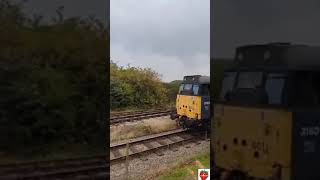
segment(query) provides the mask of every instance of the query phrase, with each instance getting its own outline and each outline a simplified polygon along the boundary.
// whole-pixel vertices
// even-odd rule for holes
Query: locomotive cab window
[[[195,84],[194,86],[193,84],[193,95],[198,95],[199,93],[199,85]]]
[[[262,85],[263,77],[263,73],[261,72],[240,72],[239,75],[238,80],[237,89],[254,89]]]
[[[294,83],[293,87],[294,91],[291,102],[292,102],[292,106],[299,107],[319,107],[320,105],[320,72],[300,71],[294,73]]]
[[[226,72],[225,71],[223,80],[222,85],[222,87],[220,95],[220,99],[221,101],[225,101],[229,99],[228,96],[228,95],[233,89],[233,88],[235,81],[236,76],[236,72]]]
[[[192,84],[184,84],[184,88],[183,89],[184,91],[188,91],[192,89]]]
[[[192,89],[193,85],[191,84],[183,84],[185,83],[181,84],[179,91],[179,94],[184,95],[192,95],[193,94],[193,90]]]
[[[252,72],[242,71],[238,73],[238,77],[236,80],[236,88],[232,91],[230,99],[233,103],[249,105],[256,105],[265,103],[266,99],[266,94],[263,88],[263,72]]]
[[[201,95],[204,96],[210,96],[210,85],[208,84],[202,84],[201,87]]]
[[[266,103],[273,105],[279,105],[283,104],[283,97],[285,84],[287,77],[285,74],[277,73],[269,73],[267,76],[265,85],[265,89],[268,97],[268,102]]]
[[[180,95],[183,90],[184,84],[181,84],[179,88],[179,90],[178,95],[179,93]]]

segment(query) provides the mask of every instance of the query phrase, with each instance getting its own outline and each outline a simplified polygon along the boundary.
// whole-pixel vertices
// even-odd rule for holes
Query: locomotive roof
[[[295,44],[287,43],[268,43],[270,44],[265,44],[249,45],[241,46],[236,49],[235,63],[235,67],[247,67],[276,68],[283,68],[295,70],[310,69],[316,69],[320,70],[320,46],[312,46]]]
[[[192,76],[184,76],[183,83],[191,83],[206,84],[210,84],[210,77],[208,76],[194,75],[190,75]]]

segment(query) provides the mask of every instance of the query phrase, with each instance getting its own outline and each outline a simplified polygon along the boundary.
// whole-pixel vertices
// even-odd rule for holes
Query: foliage
[[[184,159],[176,164],[176,166],[165,172],[161,174],[162,175],[158,177],[155,179],[162,180],[173,180],[180,179],[182,180],[190,178],[191,179],[197,179],[198,173],[198,169],[209,168],[210,168],[210,154],[207,150],[191,157],[186,158],[188,159]]]
[[[106,86],[107,82],[105,74],[108,44],[108,29],[96,19],[92,18],[83,19],[79,18],[62,19],[60,14],[60,21],[51,24],[41,25],[39,16],[30,19],[21,12],[19,6],[6,0],[0,0],[0,89],[1,93],[0,104],[0,148],[12,151],[24,147],[46,145],[61,141],[73,143],[93,143],[100,144],[101,148],[105,143],[105,122]]]
[[[160,75],[156,72],[149,68],[126,67],[122,67],[118,66],[115,62],[111,61],[110,70],[110,101],[111,109],[124,108],[132,107],[147,108],[159,107],[166,106],[169,102],[170,99],[168,95],[169,91],[161,81]]]
[[[211,70],[211,75],[213,83],[213,89],[212,87],[211,92],[213,95],[213,99],[217,99],[219,96],[222,84],[223,76],[223,74],[224,70],[230,66],[232,62],[231,60],[219,59],[211,59],[211,64],[210,62]]]
[[[175,80],[169,83],[165,83],[165,87],[166,87],[168,91],[167,95],[168,93],[168,98],[170,99],[172,103],[175,103],[176,98],[180,85],[182,81],[183,80]]]

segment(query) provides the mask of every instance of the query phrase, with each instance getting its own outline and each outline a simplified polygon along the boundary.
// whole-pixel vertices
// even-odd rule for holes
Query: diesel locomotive
[[[210,76],[192,75],[194,76],[185,76],[180,86],[179,91],[177,95],[176,102],[176,112],[171,115],[171,119],[175,119],[182,128],[208,127],[210,126]]]
[[[320,47],[285,43],[268,43],[270,44],[247,45],[238,47],[235,54],[234,65],[224,72],[220,97],[214,101],[214,117],[211,136],[213,155],[213,174],[218,179],[261,179],[294,180],[313,180],[320,179],[320,57]]]

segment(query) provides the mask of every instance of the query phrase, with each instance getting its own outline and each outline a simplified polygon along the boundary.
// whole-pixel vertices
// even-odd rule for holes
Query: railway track
[[[126,158],[126,154],[128,153],[128,156],[133,156],[142,155],[148,152],[159,152],[158,150],[172,147],[176,145],[183,144],[187,142],[199,140],[200,136],[203,139],[202,133],[191,133],[190,131],[181,129],[176,129],[178,130],[174,130],[157,134],[150,135],[137,138],[128,141],[124,141],[116,143],[110,144],[110,161],[111,163],[123,160]]]
[[[154,110],[156,111],[142,112],[134,112],[126,114],[111,115],[110,120],[110,125],[114,125],[126,122],[136,121],[149,118],[159,117],[163,116],[170,115],[171,112],[173,112],[173,110]]]
[[[105,180],[109,175],[107,170],[110,164],[107,161],[106,155],[100,155],[98,156],[86,157],[70,159],[43,161],[26,162],[22,163],[12,164],[0,165],[0,179],[11,180],[38,180],[42,179],[57,180],[68,180],[66,179],[84,180],[88,179]]]
[[[133,114],[147,112],[145,111],[130,111],[132,112],[128,111],[124,111],[122,112],[110,112],[110,116],[112,117],[123,116]]]
[[[124,111],[114,112],[110,112],[110,116],[113,117],[123,116],[137,114],[149,112],[155,112],[159,111],[174,110],[172,109],[156,109],[147,111],[146,110],[140,111]]]
[[[106,155],[100,155],[96,156],[86,157],[58,160],[38,161],[10,164],[0,165],[0,179],[11,180],[38,180],[42,179],[57,180],[72,180],[70,179],[79,180],[104,180],[109,177],[108,170],[110,164],[107,160]],[[110,161],[111,163],[123,160],[126,156],[126,147],[129,147],[128,156],[133,156],[142,155],[147,152],[159,152],[158,149],[168,148],[191,141],[199,139],[199,133],[196,135],[186,130],[180,129],[136,138],[129,141],[125,141],[114,143],[110,145]]]

